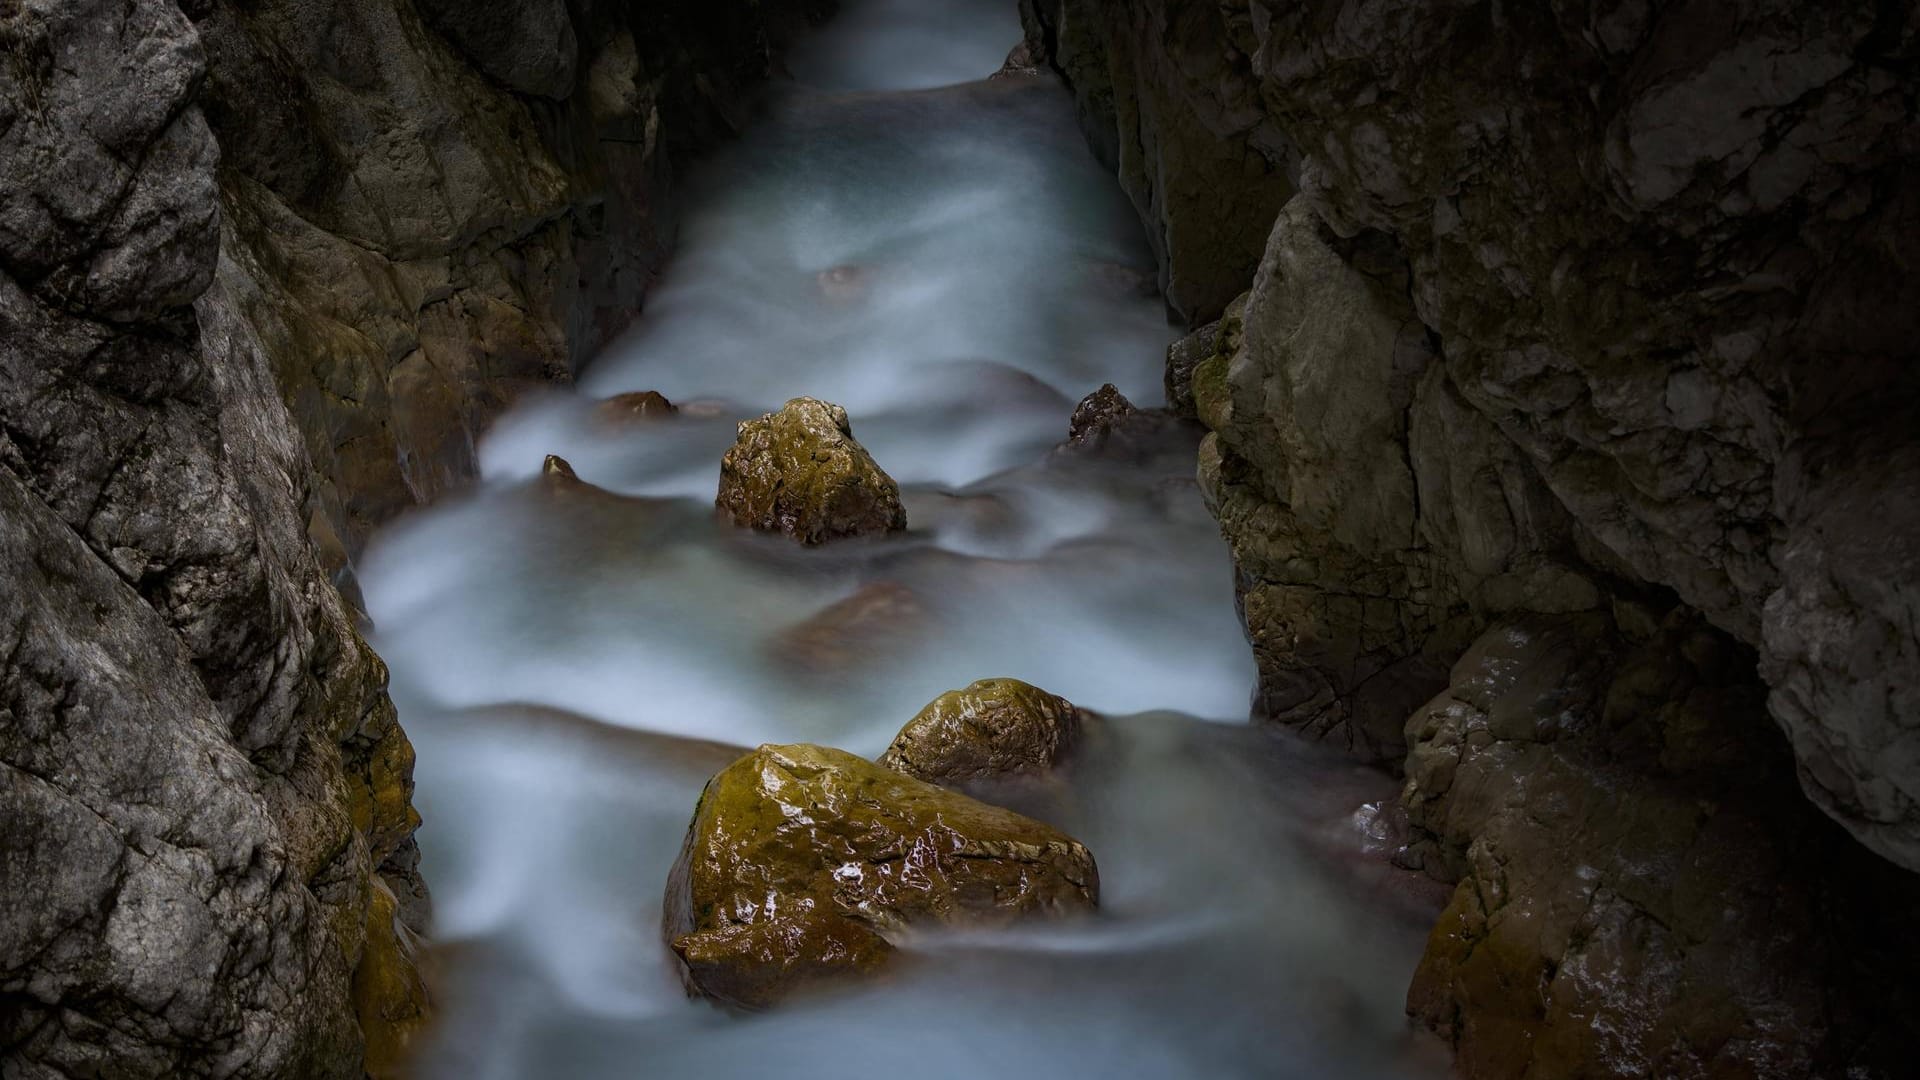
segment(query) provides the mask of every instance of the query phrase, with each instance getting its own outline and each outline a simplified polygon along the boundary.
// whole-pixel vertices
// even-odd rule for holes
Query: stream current
[[[732,149],[694,175],[677,253],[633,332],[595,361],[575,389],[523,400],[480,445],[481,483],[386,529],[358,568],[396,703],[416,747],[423,869],[435,892],[435,1023],[418,1067],[429,1078],[641,1077],[1396,1077],[1422,1075],[1401,1008],[1431,915],[1354,823],[1394,790],[1388,780],[1245,720],[1254,668],[1234,612],[1231,564],[1193,481],[1195,432],[1168,428],[1122,452],[1059,451],[1075,401],[1109,381],[1141,407],[1159,405],[1168,326],[1136,218],[1077,130],[1070,95],[1051,78],[986,79],[1021,33],[1009,0],[866,0],[802,45],[763,119]],[[1094,919],[913,936],[889,976],[741,1017],[685,997],[659,932],[663,884],[705,779],[752,744],[814,741],[873,757],[920,707],[941,692],[992,675],[1022,678],[1105,715],[1060,786],[1004,792],[1003,800],[1082,839],[1099,859],[1103,903]],[[858,438],[902,487],[911,529],[903,537],[806,549],[716,523],[711,502],[735,424],[803,394],[843,404]],[[597,399],[655,389],[684,407],[677,417],[610,421]],[[556,497],[537,477],[550,452],[612,495]],[[853,596],[878,597],[865,624],[835,618]]]

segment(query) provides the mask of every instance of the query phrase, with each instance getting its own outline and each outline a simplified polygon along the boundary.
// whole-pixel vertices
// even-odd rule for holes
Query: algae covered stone
[[[1097,905],[1099,874],[1087,848],[1050,826],[881,767],[843,751],[802,744],[759,747],[709,780],[666,888],[664,933],[681,963],[689,991],[748,1009],[770,1006],[806,981],[878,969],[893,951],[888,936],[913,923],[966,924],[1088,910]]]
[[[1001,776],[1045,773],[1068,752],[1080,730],[1080,716],[1072,702],[1030,684],[1010,677],[978,680],[963,689],[946,692],[927,705],[899,732],[879,761],[882,766],[934,783],[959,783]]]
[[[812,398],[795,398],[778,411],[740,424],[737,441],[723,457],[716,507],[732,523],[757,530],[784,534],[808,546],[834,539],[904,531],[907,521],[897,485],[854,438],[848,416],[842,407]]]

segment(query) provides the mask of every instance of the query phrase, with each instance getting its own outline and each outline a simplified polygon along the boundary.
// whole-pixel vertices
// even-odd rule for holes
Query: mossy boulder
[[[1066,755],[1080,732],[1080,713],[1070,701],[1015,678],[994,678],[978,680],[961,690],[947,691],[923,708],[896,736],[878,762],[884,767],[937,784],[961,783],[997,777],[1048,772]]]
[[[691,992],[742,1008],[766,1008],[803,985],[827,977],[872,972],[894,952],[889,936],[914,923],[969,924],[1088,910],[1097,905],[1099,873],[1086,847],[1045,824],[900,774],[843,751],[808,745],[763,746],[724,769],[707,783],[667,886],[663,929]]]
[[[724,518],[736,525],[784,535],[809,546],[840,538],[903,532],[907,521],[897,485],[853,437],[848,416],[842,407],[812,398],[795,398],[778,411],[740,424],[736,443],[723,458],[716,505]]]

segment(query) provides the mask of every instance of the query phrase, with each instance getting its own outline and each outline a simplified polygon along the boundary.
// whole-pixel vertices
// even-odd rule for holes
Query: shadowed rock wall
[[[380,520],[469,476],[474,435],[524,386],[567,378],[575,362],[631,318],[672,236],[663,191],[674,158],[726,131],[778,42],[813,5],[481,3],[23,0],[0,4],[0,637],[0,1071],[10,1076],[391,1076],[427,1007],[412,940],[428,915],[413,837],[412,752],[385,692],[386,674],[330,580]]]
[[[1822,824],[1759,815],[1771,796],[1730,799],[1703,775],[1757,783],[1783,741],[1804,796],[1886,861],[1920,870],[1920,447],[1911,418],[1920,394],[1920,285],[1903,238],[1920,234],[1920,130],[1914,121],[1920,15],[1904,5],[1753,0],[1671,4],[1325,0],[1028,0],[1028,38],[1074,85],[1095,152],[1114,164],[1160,247],[1172,305],[1203,327],[1170,354],[1170,397],[1208,424],[1200,477],[1235,555],[1243,613],[1261,673],[1254,710],[1396,767],[1408,759],[1416,838],[1448,834],[1537,897],[1593,898],[1614,889],[1643,926],[1680,909],[1623,883],[1639,872],[1607,861],[1666,851],[1670,870],[1702,852],[1659,830],[1592,831],[1564,804],[1596,786],[1702,800],[1772,840],[1758,878],[1699,870],[1698,882],[1825,880],[1799,941],[1863,949],[1864,894],[1911,887],[1912,875],[1810,862]],[[1743,1031],[1624,999],[1585,1005],[1553,972],[1604,917],[1572,914],[1500,941],[1515,964],[1479,984],[1442,960],[1449,932],[1466,952],[1489,943],[1492,877],[1463,856],[1427,863],[1480,907],[1437,931],[1413,1011],[1452,1034],[1482,1075],[1551,1075],[1580,1059],[1597,1076],[1724,1068],[1728,1075],[1827,1075],[1863,1045],[1823,1020],[1820,996],[1848,981],[1832,969],[1789,1008],[1725,992],[1713,1007],[1745,1019]],[[1572,618],[1590,650],[1682,648],[1659,628],[1687,623],[1744,659],[1714,678],[1752,688],[1685,768],[1626,747],[1622,716],[1584,726],[1564,744],[1549,714],[1463,736],[1421,703],[1468,696],[1460,666],[1502,628]],[[1676,929],[1663,954],[1695,965],[1691,996],[1818,961],[1757,944],[1769,916],[1735,905],[1756,940],[1716,955],[1701,935]],[[1449,737],[1467,746],[1554,744],[1511,763],[1521,773],[1480,801],[1413,768]],[[1635,1009],[1667,1020],[1628,1027],[1612,1047],[1532,1039],[1558,1008],[1562,1032]],[[1191,301],[1176,286],[1213,275],[1242,282],[1245,296]],[[1686,690],[1625,698],[1646,722],[1683,711]],[[1615,968],[1632,992],[1674,974],[1651,961]],[[1771,1023],[1784,1033],[1767,1051],[1717,1053]],[[1291,201],[1262,215],[1276,173],[1290,178]],[[1257,271],[1247,274],[1247,235],[1266,236]],[[1497,824],[1517,806],[1533,831]],[[1545,856],[1570,843],[1588,863]],[[1181,153],[1196,131],[1208,136],[1204,153]],[[1502,1062],[1480,1051],[1522,1045]]]

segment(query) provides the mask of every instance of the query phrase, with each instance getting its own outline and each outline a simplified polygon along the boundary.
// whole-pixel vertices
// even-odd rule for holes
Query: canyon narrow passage
[[[1396,1077],[1430,1075],[1434,1062],[1409,1037],[1404,995],[1436,907],[1368,838],[1369,808],[1394,797],[1394,782],[1286,733],[1245,724],[1254,666],[1236,620],[1231,563],[1193,478],[1199,429],[1157,412],[1169,326],[1137,219],[1074,125],[1072,97],[1053,77],[993,73],[1021,32],[1010,3],[858,3],[790,57],[793,76],[742,140],[680,187],[689,204],[677,251],[634,330],[591,364],[574,391],[528,397],[480,445],[481,483],[385,529],[359,574],[404,725],[416,746],[423,869],[434,889],[436,1021],[418,1065],[423,1077],[914,1076]],[[813,742],[874,758],[906,720],[938,694],[992,676],[1028,680],[1099,714],[1068,769],[1046,782],[1002,790],[998,800],[1071,833],[1097,854],[1103,892],[1097,916],[988,931],[914,932],[889,975],[744,1017],[686,997],[660,933],[662,889],[705,779],[755,744]],[[908,532],[808,549],[714,520],[715,483],[738,424],[803,395],[843,405],[855,437],[900,484]],[[1109,383],[1141,410],[1068,435],[1075,403]],[[671,416],[626,396],[647,390],[677,405]]]

